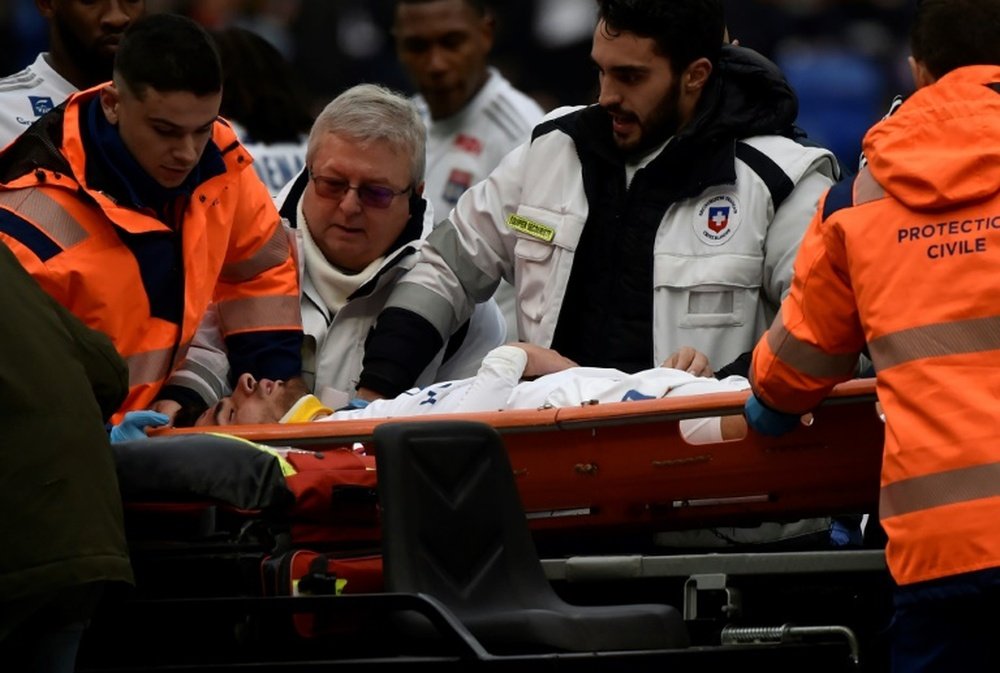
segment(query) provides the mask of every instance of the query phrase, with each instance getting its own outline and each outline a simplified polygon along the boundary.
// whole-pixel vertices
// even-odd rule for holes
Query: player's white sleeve
[[[502,410],[506,408],[513,389],[518,383],[527,363],[527,355],[524,350],[513,346],[500,346],[487,353],[476,376],[468,379],[437,383],[421,388],[413,388],[394,398],[373,401],[366,408],[340,411],[320,420],[326,421],[371,418],[384,418],[430,414],[459,413]]]

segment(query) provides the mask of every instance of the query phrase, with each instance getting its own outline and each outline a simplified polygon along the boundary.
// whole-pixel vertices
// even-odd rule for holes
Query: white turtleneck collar
[[[305,269],[316,290],[331,313],[336,314],[347,302],[348,297],[375,275],[385,259],[384,256],[374,260],[364,269],[357,273],[348,273],[339,269],[329,262],[318,247],[311,234],[302,209],[302,199],[300,199],[297,208],[297,226],[301,229]]]

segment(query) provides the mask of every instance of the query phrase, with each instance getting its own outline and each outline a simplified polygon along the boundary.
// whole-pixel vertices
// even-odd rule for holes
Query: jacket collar
[[[735,138],[722,136],[704,137],[679,134],[635,177],[633,185],[644,184],[643,192],[646,197],[657,203],[669,204],[679,199],[694,197],[710,186],[735,183]],[[554,126],[573,138],[582,163],[586,165],[594,162],[610,166],[624,174],[626,160],[613,142],[610,116],[603,108],[594,105],[554,120]]]
[[[152,210],[160,220],[172,226],[176,213],[170,212],[177,202],[190,197],[198,186],[208,179],[225,173],[226,168],[219,148],[210,140],[198,163],[182,184],[174,188],[163,187],[146,172],[125,146],[117,127],[109,123],[101,112],[99,98],[95,97],[83,104],[81,110],[81,132],[84,146],[90,159],[85,166],[87,184],[92,188],[104,192],[121,205],[138,210]]]
[[[119,205],[115,198],[89,185],[87,172],[88,156],[83,140],[86,121],[85,107],[90,100],[97,98],[100,90],[100,86],[71,95],[69,99],[41,118],[0,153],[0,183],[12,188],[34,186],[47,181],[50,174],[71,177],[70,181],[62,180],[57,183],[75,190],[79,188],[121,226],[131,230],[139,231],[153,228],[131,218],[115,217]],[[240,171],[249,169],[252,163],[250,155],[240,144],[231,128],[220,119],[214,126],[211,142],[218,152],[226,177],[221,181],[213,179],[214,169],[202,174],[200,183],[195,186],[206,199],[215,197]],[[134,212],[123,203],[127,212]]]

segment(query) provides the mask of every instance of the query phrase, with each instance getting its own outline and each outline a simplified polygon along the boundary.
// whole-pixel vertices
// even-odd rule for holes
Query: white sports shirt
[[[531,131],[544,115],[542,108],[532,99],[516,89],[495,68],[490,68],[488,81],[461,111],[445,119],[432,120],[426,103],[420,95],[414,98],[428,128],[425,196],[432,204],[439,220],[447,216],[463,192],[469,187],[487,177],[506,154],[529,139]]]
[[[39,118],[62,102],[77,89],[54,70],[46,60],[47,52],[42,52],[31,65],[21,71],[0,79],[0,150],[17,137]]]
[[[746,390],[750,385],[744,377],[733,376],[720,380],[695,376],[680,370],[660,367],[629,374],[614,369],[578,367],[543,376],[531,381],[520,381],[527,362],[526,352],[514,346],[501,346],[487,354],[477,375],[467,379],[432,384],[422,388],[413,388],[394,398],[373,401],[363,409],[339,411],[317,421],[396,417],[429,414],[486,412],[510,409],[529,409],[579,406],[583,404],[629,401]],[[682,420],[681,432],[689,442],[697,444],[722,441],[721,424],[718,417]]]

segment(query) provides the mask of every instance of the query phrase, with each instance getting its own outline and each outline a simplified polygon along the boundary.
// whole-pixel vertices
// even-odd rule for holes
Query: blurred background
[[[912,87],[906,62],[908,20],[917,0],[724,0],[731,37],[771,58],[781,67],[800,97],[799,124],[815,141],[834,150],[847,167],[856,166],[861,138],[868,127],[882,116],[894,94],[908,94]],[[148,10],[185,13],[212,30],[233,25],[252,30],[268,40],[293,63],[303,93],[314,112],[346,87],[365,81],[379,82],[411,94],[412,88],[398,64],[389,32],[393,0],[147,0]],[[588,58],[596,4],[590,0],[496,0],[493,4],[499,29],[492,62],[519,88],[536,98],[546,110],[562,104],[590,103],[596,99],[596,76]],[[46,46],[45,24],[38,15],[33,0],[1,0],[0,17],[0,74],[13,73],[31,62]]]

